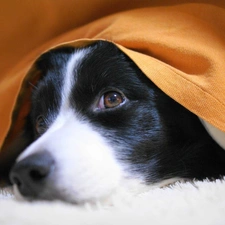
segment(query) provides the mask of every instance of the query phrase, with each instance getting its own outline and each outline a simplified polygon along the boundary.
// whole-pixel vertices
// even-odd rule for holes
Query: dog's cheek
[[[76,147],[78,149],[68,149],[62,154],[55,154],[56,166],[55,176],[57,177],[55,185],[60,192],[62,194],[68,199],[73,199],[77,202],[81,202],[86,201],[95,200],[109,195],[117,188],[122,177],[122,171],[119,165],[111,153],[111,149],[105,145],[97,144],[93,143],[91,148],[87,145]]]

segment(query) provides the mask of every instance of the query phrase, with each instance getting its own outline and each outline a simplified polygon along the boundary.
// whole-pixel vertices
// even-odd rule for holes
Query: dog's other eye
[[[36,132],[39,134],[43,134],[46,130],[47,126],[46,128],[46,123],[44,117],[41,115],[37,117],[36,122],[35,129],[36,127]]]
[[[98,107],[100,109],[104,109],[113,108],[118,106],[122,103],[124,102],[124,97],[119,92],[113,91],[109,91],[111,92],[106,92],[105,94],[101,96]]]

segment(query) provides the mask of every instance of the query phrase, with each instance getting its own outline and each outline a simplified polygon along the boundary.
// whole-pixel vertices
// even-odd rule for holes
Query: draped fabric
[[[159,88],[176,101],[198,116],[225,133],[225,1],[221,0],[216,1],[197,1],[193,2],[165,0],[159,1],[135,1],[119,0],[109,1],[94,0],[90,1],[84,0],[57,1],[49,0],[24,0],[22,1],[2,1],[0,9],[1,30],[0,35],[0,136],[0,156],[21,130],[26,116],[29,110],[31,83],[35,83],[39,79],[39,75],[32,66],[35,61],[41,54],[49,49],[65,45],[80,47],[87,45],[97,40],[103,40],[112,42],[131,58],[147,77],[153,81]]]

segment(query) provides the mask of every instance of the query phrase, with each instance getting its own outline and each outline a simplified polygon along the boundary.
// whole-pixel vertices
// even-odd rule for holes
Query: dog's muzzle
[[[17,186],[21,194],[25,197],[31,198],[35,198],[38,197],[41,192],[42,192],[46,185],[48,179],[48,183],[49,181],[49,177],[52,172],[53,172],[55,163],[52,157],[48,152],[44,151],[29,156],[15,164],[11,171],[10,175],[10,179],[13,184]]]

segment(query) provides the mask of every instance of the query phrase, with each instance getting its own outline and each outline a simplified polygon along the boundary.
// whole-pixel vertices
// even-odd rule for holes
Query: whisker
[[[30,82],[29,81],[29,86],[30,84],[33,88],[37,89],[37,86],[36,86]]]

